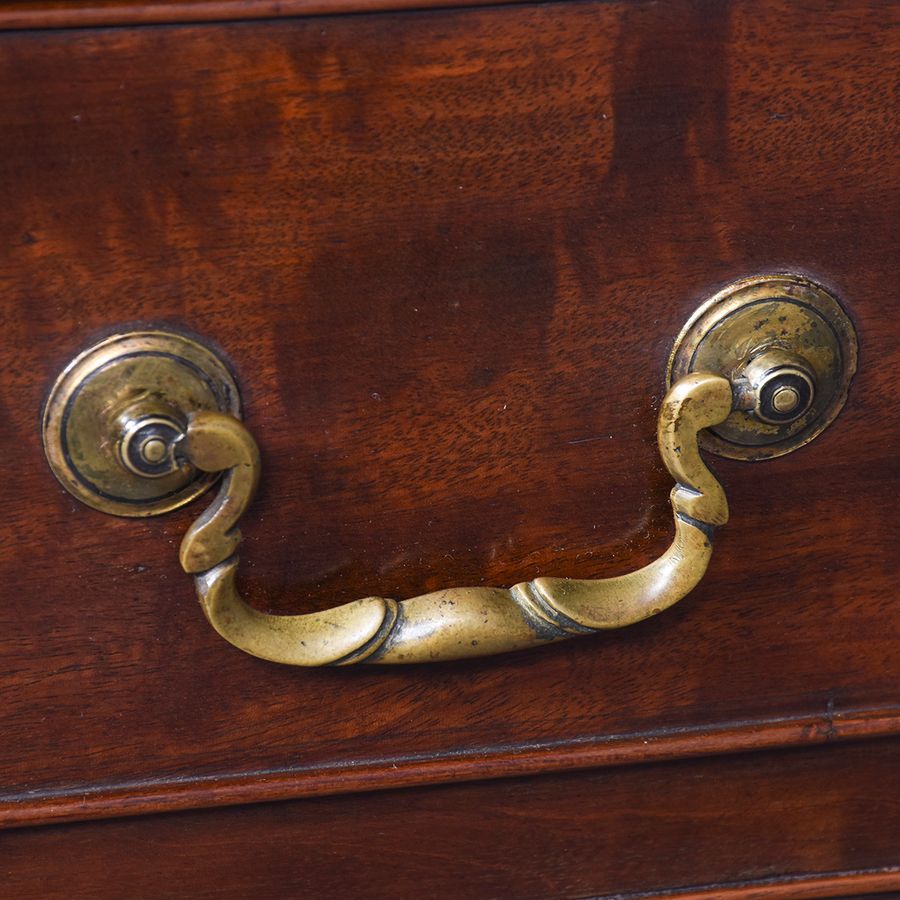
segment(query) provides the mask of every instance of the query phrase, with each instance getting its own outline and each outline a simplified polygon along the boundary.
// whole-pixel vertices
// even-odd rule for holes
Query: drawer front
[[[5,338],[0,353],[4,511],[0,660],[5,821],[13,824],[587,766],[896,732],[898,725],[897,383],[896,120],[889,81],[898,48],[888,28],[892,5],[749,2],[566,3],[354,16],[0,34],[0,284]],[[766,463],[714,462],[733,509],[707,576],[691,597],[664,615],[619,632],[512,656],[390,670],[293,670],[248,657],[225,644],[205,623],[175,552],[196,508],[137,523],[85,509],[57,485],[43,460],[38,411],[55,376],[77,351],[127,322],[188,329],[222,349],[233,365],[265,468],[261,493],[243,522],[242,587],[251,604],[274,613],[303,612],[374,594],[401,598],[455,584],[506,585],[545,574],[587,578],[623,573],[654,559],[670,540],[669,482],[655,447],[655,419],[673,338],[702,299],[740,276],[786,270],[811,276],[841,297],[859,332],[862,362],[845,410],[825,434],[799,452]]]

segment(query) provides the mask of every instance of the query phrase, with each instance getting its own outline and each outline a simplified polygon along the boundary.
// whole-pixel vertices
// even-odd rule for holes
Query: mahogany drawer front
[[[588,2],[251,21],[0,33],[0,292],[5,338],[0,349],[4,531],[0,552],[3,820],[16,824],[510,774],[892,733],[898,731],[897,524],[897,278],[893,4]],[[403,597],[451,584],[507,584],[544,574],[589,578],[628,571],[654,558],[670,539],[669,483],[654,446],[654,421],[671,341],[695,307],[720,286],[747,274],[787,270],[808,274],[840,295],[859,331],[861,362],[846,409],[830,430],[800,452],[758,465],[716,460],[733,512],[705,581],[671,612],[621,632],[509,657],[380,671],[297,671],[237,653],[207,627],[177,562],[177,543],[197,509],[136,523],[87,511],[57,486],[43,460],[37,418],[49,384],[76,351],[125,323],[158,323],[199,333],[229,355],[264,459],[263,488],[244,525],[243,587],[254,605],[280,613],[322,608],[372,593]]]

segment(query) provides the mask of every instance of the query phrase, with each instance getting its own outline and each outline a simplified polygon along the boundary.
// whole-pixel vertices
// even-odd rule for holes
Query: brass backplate
[[[753,410],[736,408],[726,421],[701,435],[701,447],[716,454],[736,459],[757,460],[783,455],[811,441],[831,423],[844,405],[857,361],[857,341],[854,326],[836,298],[825,289],[803,275],[779,274],[746,278],[733,283],[708,300],[691,317],[676,340],[668,363],[667,380],[670,385],[689,372],[708,372],[724,376],[737,388],[751,361],[769,351],[779,351],[801,360],[815,383],[814,397],[804,413],[790,422],[777,423],[762,420]]]
[[[145,416],[179,421],[190,412],[205,410],[239,414],[240,403],[237,386],[225,363],[208,347],[180,333],[158,330],[143,330],[113,335],[88,348],[68,365],[51,388],[43,413],[43,439],[46,456],[56,477],[71,494],[95,509],[120,516],[150,516],[180,507],[206,491],[216,476],[198,472],[187,464],[174,462],[170,470],[152,477],[128,469],[122,458],[123,421]]]

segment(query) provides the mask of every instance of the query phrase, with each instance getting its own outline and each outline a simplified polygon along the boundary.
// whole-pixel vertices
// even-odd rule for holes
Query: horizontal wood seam
[[[249,772],[139,780],[112,784],[91,784],[57,790],[36,790],[0,795],[0,828],[7,828],[265,802],[434,784],[503,778],[772,749],[817,745],[842,740],[859,740],[900,735],[900,708],[882,708],[739,722],[706,727],[672,729],[627,735],[589,736],[561,741],[506,744],[400,757],[338,760],[332,763]]]
[[[812,875],[789,876],[758,880],[691,887],[664,891],[616,894],[606,900],[654,900],[658,898],[672,898],[676,900],[708,900],[713,897],[728,900],[802,900],[816,898],[848,897],[883,893],[900,888],[900,867],[820,873]]]
[[[174,3],[80,2],[64,3],[14,2],[0,6],[0,31],[60,29],[173,24],[278,19],[291,17],[357,14],[520,4],[530,0],[276,0],[186,0]]]

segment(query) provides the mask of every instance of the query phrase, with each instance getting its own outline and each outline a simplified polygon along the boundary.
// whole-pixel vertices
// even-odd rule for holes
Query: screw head
[[[795,411],[800,404],[801,400],[799,392],[793,386],[783,385],[777,388],[772,395],[771,403],[774,409],[781,414],[787,414]]]
[[[804,359],[798,355],[777,349],[762,352],[747,364],[742,373],[749,383],[752,404],[751,408],[756,417],[769,424],[780,425],[795,421],[807,412],[814,400],[816,389],[814,377]]]
[[[124,466],[134,474],[149,478],[159,478],[178,470],[179,465],[175,458],[175,445],[184,436],[184,425],[175,418],[164,415],[144,415],[126,420],[119,445],[119,456]]]
[[[155,465],[161,463],[168,453],[169,448],[165,441],[159,437],[154,435],[149,438],[142,443],[139,449],[142,458],[148,465]]]

